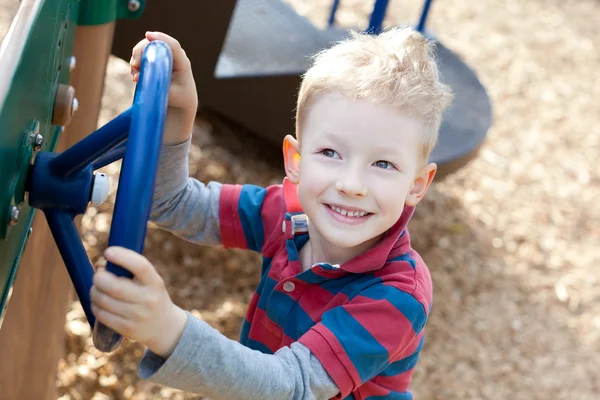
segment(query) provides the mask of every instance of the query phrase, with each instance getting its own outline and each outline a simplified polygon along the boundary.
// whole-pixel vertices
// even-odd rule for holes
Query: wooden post
[[[37,211],[33,226],[33,232],[23,256],[0,334],[0,400],[56,400],[55,384],[58,360],[64,353],[65,317],[73,292],[72,285],[42,212]],[[94,131],[97,127],[107,63],[112,44],[115,23],[103,25],[77,27],[74,49],[77,65],[72,75],[71,84],[75,87],[80,106],[58,143],[58,151],[64,150]]]

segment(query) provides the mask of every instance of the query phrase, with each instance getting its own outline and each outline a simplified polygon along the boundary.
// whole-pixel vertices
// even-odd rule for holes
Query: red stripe
[[[274,353],[280,348],[281,348],[284,337],[283,331],[272,321],[267,316],[263,310],[257,308],[255,312],[255,321],[251,326],[249,334],[249,338],[263,344]]]
[[[415,288],[415,284],[416,272],[407,261],[397,261],[397,262],[386,263],[386,267],[373,273],[374,276],[383,280],[385,284],[395,287],[404,292],[411,294]]]
[[[297,185],[292,184],[288,179],[289,178],[284,178],[283,184],[283,188],[285,199],[286,207],[288,212],[292,213],[299,212],[303,211],[298,198]]]
[[[344,398],[361,384],[360,377],[356,369],[333,333],[322,324],[318,324],[300,338],[299,342],[308,348],[319,360],[327,372],[336,384],[341,393],[335,398]]]
[[[350,304],[343,307],[377,340],[377,342],[387,350],[392,361],[399,352],[404,353],[407,346],[413,341],[416,336],[411,323],[400,310],[386,300],[374,300],[370,298],[358,295],[354,298]],[[394,321],[387,323],[382,323],[382,321]]]
[[[260,252],[265,256],[271,258],[277,251],[281,249],[281,243],[278,239],[283,235],[282,227],[282,223],[285,213],[285,201],[283,197],[282,185],[272,185],[267,187],[261,210],[261,217],[263,225],[264,237],[263,247]]]
[[[287,253],[282,251],[276,254],[271,261],[271,265],[269,269],[268,276],[272,279],[278,283],[287,277],[283,275],[283,271],[288,264]],[[292,276],[296,274],[289,274]]]
[[[282,347],[287,346],[289,347],[292,343],[296,342],[296,340],[288,336],[284,333],[282,345]]]
[[[387,389],[376,384],[372,381],[367,382],[362,386],[358,389],[357,394],[355,398],[365,399],[371,396],[382,396],[380,397],[386,396],[390,394],[391,390]]]
[[[348,297],[342,293],[335,295],[325,289],[319,285],[310,285],[306,293],[300,298],[298,302],[302,309],[310,316],[313,321],[318,322],[321,320],[323,314],[327,311],[335,307],[348,303]]]
[[[254,293],[249,304],[246,314],[246,320],[250,323],[252,323],[254,318],[255,312],[258,307],[257,306],[260,296],[256,293]]]
[[[410,370],[395,376],[378,376],[374,378],[371,382],[377,386],[386,388],[390,388],[394,391],[399,392],[403,392],[407,391],[411,381],[414,369]],[[368,394],[372,396],[374,394]]]
[[[242,185],[223,185],[221,191],[219,203],[220,211],[219,211],[221,239],[223,246],[227,248],[236,247],[244,249],[248,248],[239,216],[238,207],[240,194],[242,189]]]

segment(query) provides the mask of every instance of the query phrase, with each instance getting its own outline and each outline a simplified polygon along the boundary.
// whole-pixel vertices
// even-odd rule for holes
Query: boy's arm
[[[148,350],[140,362],[139,371],[140,377],[170,387],[207,396],[215,400],[224,399],[244,399],[248,400],[279,399],[291,400],[310,399],[330,399],[339,392],[336,385],[325,371],[318,360],[306,347],[299,343],[294,343],[289,347],[282,348],[273,355],[264,354],[227,338],[204,322],[188,313],[188,320],[181,338],[170,357],[166,360]]]
[[[163,145],[161,150],[150,220],[162,229],[169,231],[189,241],[201,244],[220,244],[219,201],[222,184],[213,182],[206,185],[193,178],[189,178],[188,153],[192,138],[188,138],[185,142],[175,145]]]

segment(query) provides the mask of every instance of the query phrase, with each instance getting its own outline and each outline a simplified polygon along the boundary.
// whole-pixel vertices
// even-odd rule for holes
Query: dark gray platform
[[[281,141],[285,135],[294,132],[294,113],[301,74],[306,70],[314,53],[347,36],[346,30],[334,29],[320,30],[281,0],[226,0],[212,1],[180,0],[175,7],[169,0],[156,0],[148,4],[141,20],[117,22],[113,53],[128,62],[132,47],[143,35],[146,30],[162,30],[179,39],[192,63],[201,107],[209,110],[235,122],[274,144],[273,157],[280,157]],[[439,165],[439,178],[461,167],[476,155],[492,122],[492,110],[489,98],[473,71],[454,53],[438,42],[437,55],[443,81],[453,88],[456,98],[444,117],[438,144],[430,158]]]
[[[220,78],[291,74],[298,74],[304,72],[309,66],[309,57],[317,51],[329,46],[331,42],[341,40],[347,37],[347,31],[338,29],[319,30],[306,19],[300,16],[288,5],[280,0],[238,0],[228,30],[223,48],[216,66],[215,77]]]
[[[431,161],[437,163],[440,167],[439,177],[459,168],[475,156],[479,148],[483,142],[492,123],[492,108],[490,100],[484,88],[473,71],[454,53],[437,41],[436,50],[436,56],[440,71],[442,81],[450,86],[454,92],[455,97],[451,105],[445,113],[440,131],[438,143],[431,156]]]

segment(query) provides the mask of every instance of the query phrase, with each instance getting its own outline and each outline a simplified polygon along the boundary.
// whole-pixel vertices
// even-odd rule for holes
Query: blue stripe
[[[427,320],[427,315],[423,305],[415,299],[415,297],[394,287],[382,285],[376,285],[378,286],[371,287],[361,292],[361,295],[375,300],[386,300],[399,310],[411,323],[414,331],[417,335],[422,330]]]
[[[266,310],[267,306],[267,302],[269,301],[269,297],[277,284],[277,282],[268,276],[264,276],[259,285],[259,289],[257,289],[260,297],[257,306],[259,308],[262,310]]]
[[[310,269],[306,271],[305,271],[298,275],[297,274],[297,278],[302,280],[303,281],[311,284],[318,283],[322,282],[329,279],[325,277],[317,274]]]
[[[248,340],[249,333],[251,325],[244,316],[240,332],[240,343],[246,345]]]
[[[284,325],[289,313],[296,303],[296,302],[285,293],[277,291],[273,291],[268,300],[267,315],[269,319],[276,323],[279,327],[283,329]]]
[[[293,237],[293,240],[295,244],[297,251],[299,252],[307,242],[308,242],[309,238],[308,234],[298,234]]]
[[[365,399],[366,400],[412,400],[413,398],[412,393],[408,392],[390,392],[388,395],[384,396],[371,396]]]
[[[420,343],[418,347],[413,354],[403,359],[397,361],[393,363],[380,374],[380,376],[395,376],[401,374],[410,370],[414,368],[418,361],[419,355],[424,343],[424,339],[422,336]]]
[[[349,395],[342,400],[355,400],[355,397],[351,394]]]
[[[320,286],[334,295],[341,293],[345,294],[351,300],[365,288],[382,282],[381,278],[374,277],[372,274],[349,274],[339,278],[327,280],[320,285]]]
[[[402,255],[388,260],[388,262],[403,261],[410,263],[411,267],[414,269],[416,269],[416,262],[411,256],[410,258],[410,253],[407,253]]]
[[[337,307],[323,314],[322,323],[331,331],[338,340],[355,367],[363,383],[371,379],[386,367],[389,361],[389,355],[386,349],[344,308],[342,307]]]
[[[264,238],[264,229],[261,214],[262,207],[267,189],[252,185],[244,185],[241,191],[238,206],[238,212],[246,241],[250,250],[259,251],[262,249]]]
[[[311,328],[316,324],[305,311],[296,303],[288,317],[286,318],[288,322],[284,328],[284,333],[292,339],[297,340]]]
[[[268,258],[263,256],[261,270],[261,276],[267,275],[269,271],[272,264],[272,258]]]
[[[256,341],[252,339],[248,339],[248,342],[246,346],[252,349],[257,350],[265,354],[273,354],[273,353],[267,346],[260,342]]]
[[[286,239],[286,248],[288,255],[289,262],[290,261],[297,261],[299,258],[297,249],[293,240],[291,239]]]

